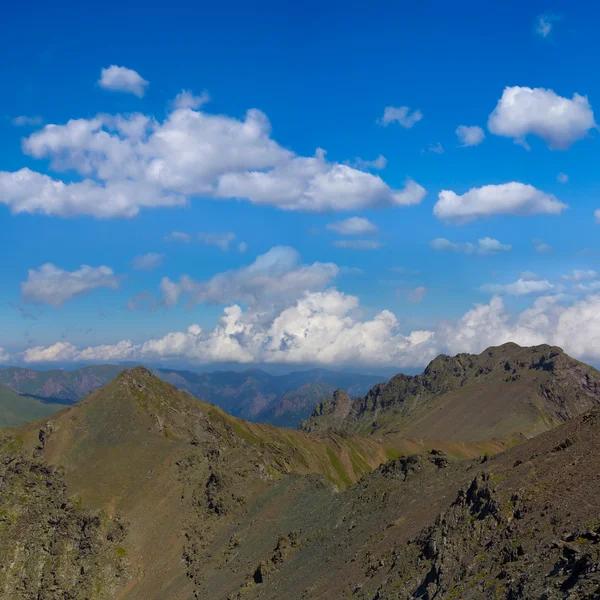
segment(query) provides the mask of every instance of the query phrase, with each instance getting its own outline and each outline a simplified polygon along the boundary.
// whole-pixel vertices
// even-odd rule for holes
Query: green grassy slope
[[[4,385],[0,385],[0,428],[5,428],[16,427],[53,414],[66,406],[62,404],[45,402],[41,400],[25,395],[21,395]]]

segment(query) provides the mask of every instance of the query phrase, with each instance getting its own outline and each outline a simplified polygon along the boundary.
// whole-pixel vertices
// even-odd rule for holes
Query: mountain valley
[[[397,377],[353,401],[339,390],[317,407],[300,432],[244,421],[171,386],[143,367],[127,370],[77,404],[36,422],[0,432],[0,597],[13,598],[221,600],[355,598],[360,600],[492,598],[596,598],[600,592],[600,483],[597,467],[600,450],[600,373],[550,346],[525,348],[507,344],[476,356],[438,357],[418,378]],[[470,420],[455,416],[468,406]],[[431,437],[424,436],[423,423],[434,430]]]

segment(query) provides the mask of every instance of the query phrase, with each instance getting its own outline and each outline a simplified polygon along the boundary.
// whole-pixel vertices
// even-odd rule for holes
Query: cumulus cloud
[[[544,294],[553,290],[555,286],[545,279],[540,279],[527,272],[515,282],[506,285],[494,284],[485,284],[481,287],[481,291],[497,295],[500,294],[507,294],[515,296],[521,296],[533,294]]]
[[[264,254],[257,257],[253,263],[239,269],[218,274],[206,281],[196,281],[184,274],[176,283],[166,277],[160,282],[164,305],[171,306],[177,304],[183,296],[192,304],[203,303],[216,304],[224,304],[232,302],[243,302],[250,306],[279,306],[299,297],[306,290],[312,291],[324,289],[340,272],[336,264],[315,262],[311,265],[302,264],[299,253],[294,248],[283,246],[276,246]]]
[[[0,363],[6,362],[9,360],[10,356],[9,354],[5,349],[0,347]]]
[[[559,172],[557,176],[557,181],[560,183],[564,184],[568,182],[568,175],[562,172]]]
[[[76,297],[87,295],[94,290],[100,288],[117,289],[120,284],[112,269],[106,266],[94,267],[83,265],[76,271],[67,271],[58,267],[51,263],[47,263],[36,269],[29,269],[27,281],[21,283],[21,290],[24,300],[28,302],[58,306]]]
[[[431,248],[438,251],[445,251],[461,253],[468,255],[488,255],[511,250],[513,246],[502,244],[497,240],[489,237],[478,239],[477,244],[469,242],[459,243],[452,242],[444,238],[436,238],[429,243]]]
[[[121,66],[111,65],[110,67],[102,69],[100,79],[98,83],[102,88],[112,91],[116,91],[134,94],[140,98],[144,96],[149,82],[144,79],[134,70]]]
[[[483,142],[485,138],[485,134],[482,128],[478,126],[469,126],[461,125],[457,127],[456,132],[455,132],[459,140],[462,147],[475,146]]]
[[[189,233],[175,231],[165,236],[164,240],[168,242],[181,242],[188,243],[192,241],[192,237]]]
[[[136,256],[132,261],[132,265],[134,269],[139,270],[151,271],[161,266],[164,258],[164,254],[156,253],[151,252],[141,255]]]
[[[488,121],[488,128],[491,133],[506,137],[513,138],[515,142],[529,148],[526,142],[527,135],[535,135],[543,139],[551,150],[565,150],[577,141],[585,137],[589,130],[596,127],[593,112],[586,96],[575,94],[571,99],[557,95],[553,90],[514,86],[516,87],[506,87],[495,109],[490,115]]]
[[[365,318],[357,298],[332,289],[322,292],[307,293],[287,307],[265,318],[262,313],[235,305],[226,308],[213,329],[203,329],[197,325],[137,344],[124,340],[113,345],[95,346],[79,349],[67,342],[60,342],[52,346],[31,348],[21,355],[26,362],[83,361],[187,359],[198,364],[212,362],[313,364],[335,365],[356,364],[403,367],[424,365],[440,353],[455,354],[459,352],[479,353],[487,347],[512,341],[522,345],[551,344],[559,346],[576,358],[591,361],[600,361],[600,294],[593,294],[566,304],[556,295],[538,297],[530,307],[513,316],[507,313],[502,298],[496,295],[486,304],[477,304],[456,321],[441,322],[434,329],[402,333],[399,322],[393,313],[385,310],[370,318]]]
[[[8,206],[13,214],[34,213],[67,217],[83,215],[89,215],[99,218],[130,218],[137,215],[142,207],[165,207],[182,206],[186,204],[186,199],[181,196],[166,193],[147,183],[124,180],[109,182],[103,185],[89,179],[78,182],[65,183],[59,180],[54,180],[49,176],[24,168],[14,172],[0,172],[0,203]]]
[[[182,90],[176,97],[173,104],[175,108],[179,109],[184,108],[197,109],[210,101],[210,96],[205,90],[200,96],[196,96],[189,90]]]
[[[376,250],[384,246],[380,241],[374,240],[337,240],[332,243],[332,246],[339,248],[357,250]]]
[[[365,218],[356,217],[352,217],[344,220],[331,223],[326,225],[326,229],[330,230],[342,235],[358,235],[377,232],[378,230],[376,226],[372,222]]]
[[[371,169],[380,170],[384,169],[387,165],[387,160],[384,156],[380,154],[376,159],[372,160],[365,160],[358,157],[348,163],[351,166],[361,170],[367,170]]]
[[[397,123],[406,128],[411,128],[424,117],[423,116],[420,110],[410,111],[409,107],[405,106],[398,107],[386,106],[382,118],[378,120],[378,123],[383,126],[387,126],[392,123]]]
[[[194,196],[228,199],[238,198],[287,210],[302,211],[352,210],[374,206],[419,204],[425,196],[425,189],[408,178],[403,188],[392,189],[377,175],[326,159],[325,151],[319,148],[312,157],[299,156],[281,146],[272,139],[270,122],[260,110],[250,109],[243,119],[205,113],[188,105],[197,103],[187,95],[176,102],[178,106],[161,122],[140,113],[125,115],[99,115],[90,119],[73,119],[62,125],[48,125],[22,141],[24,151],[36,159],[49,159],[52,170],[76,172],[81,179],[64,181],[24,168],[15,172],[0,172],[0,203],[7,204],[13,213],[38,213],[63,216],[91,215],[97,218],[128,218],[137,215],[142,208],[183,206]]]
[[[223,197],[246,198],[257,204],[270,204],[284,210],[321,212],[328,210],[354,210],[374,206],[419,204],[425,196],[425,188],[408,179],[403,190],[393,190],[378,176],[358,170],[342,164],[327,161],[324,150],[318,149],[314,157],[297,157],[284,161],[268,171],[252,171],[236,173],[228,173],[221,176],[217,190],[217,196]]]
[[[14,126],[18,127],[31,126],[37,126],[42,125],[43,121],[42,117],[38,116],[26,116],[22,115],[13,118],[11,122]]]
[[[485,186],[471,189],[463,195],[459,195],[450,190],[444,190],[439,193],[437,202],[434,207],[434,215],[443,221],[452,221],[460,224],[484,217],[504,214],[521,215],[525,216],[539,214],[557,215],[567,208],[567,205],[559,201],[554,195],[543,192],[530,185],[515,182],[505,184]]]
[[[578,282],[586,280],[594,279],[598,279],[598,273],[593,270],[579,270],[577,269],[572,271],[572,273],[562,276],[562,279],[566,281],[574,281]]]

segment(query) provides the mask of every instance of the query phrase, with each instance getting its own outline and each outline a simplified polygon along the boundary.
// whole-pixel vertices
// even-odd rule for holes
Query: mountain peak
[[[309,418],[300,425],[300,429],[308,433],[311,432],[324,431],[330,429],[339,429],[342,424],[349,414],[352,407],[352,401],[343,389],[337,389],[327,398],[315,406],[313,412]]]
[[[421,375],[414,377],[398,374],[387,383],[374,386],[364,398],[358,398],[349,406],[343,403],[344,409],[337,409],[336,414],[346,413],[341,419],[333,414],[337,403],[329,399],[316,408],[311,417],[302,427],[310,431],[334,429],[367,435],[393,435],[411,438],[477,442],[496,438],[511,441],[517,436],[530,436],[553,427],[600,403],[600,372],[566,355],[561,348],[545,344],[524,348],[513,342],[486,349],[477,355],[463,353],[455,356],[440,355],[430,362]]]

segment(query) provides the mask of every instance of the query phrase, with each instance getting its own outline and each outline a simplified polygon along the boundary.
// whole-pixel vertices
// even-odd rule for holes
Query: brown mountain
[[[496,439],[509,444],[536,435],[572,418],[600,403],[600,372],[568,356],[559,348],[545,345],[527,348],[510,343],[499,347],[489,348],[479,355],[461,354],[454,357],[442,355],[431,362],[420,376],[397,375],[388,382],[376,385],[366,395],[340,407],[334,396],[318,405],[309,419],[300,428],[311,432],[333,430],[356,433],[388,441],[404,439],[473,443]]]
[[[235,523],[254,512],[265,538],[255,549],[257,558],[271,547],[268,492],[283,493],[292,482],[288,474],[316,475],[297,484],[306,493],[314,488],[329,497],[334,489],[343,489],[386,459],[381,448],[371,440],[333,435],[314,439],[302,433],[242,421],[161,381],[143,368],[126,371],[81,402],[42,421],[7,433],[0,442],[0,563],[0,589],[9,598],[190,598],[195,590],[220,590],[215,598],[239,588],[245,574],[221,581],[220,569],[228,554],[223,544],[233,544]]]
[[[436,448],[392,459],[395,438],[359,437],[347,431],[312,434],[247,423],[175,389],[140,367],[124,373],[80,403],[42,421],[0,433],[0,597],[15,599],[78,599],[219,600],[356,598],[360,600],[438,599],[597,598],[600,590],[600,480],[596,474],[600,451],[600,408],[569,418],[593,396],[594,371],[552,350],[511,348],[518,357],[539,357],[529,370],[555,376],[532,380],[548,393],[544,396],[563,424],[492,457],[458,458]],[[493,399],[501,383],[495,375],[483,381],[479,398]],[[331,414],[346,422],[347,399],[337,393]],[[505,368],[505,377],[521,374],[512,364]]]

